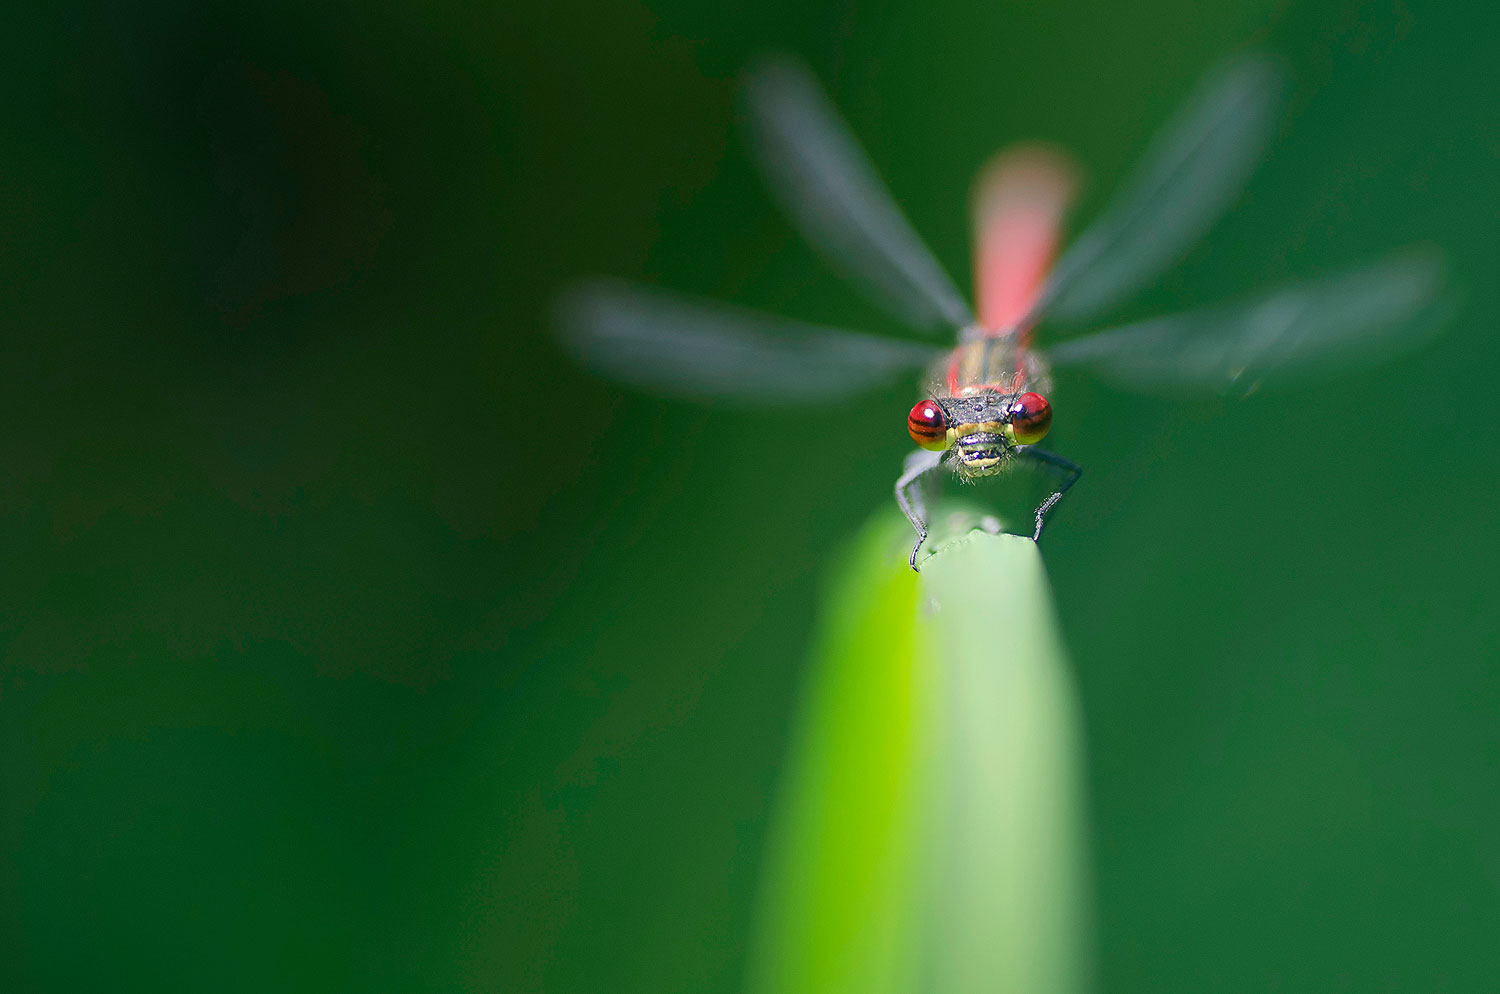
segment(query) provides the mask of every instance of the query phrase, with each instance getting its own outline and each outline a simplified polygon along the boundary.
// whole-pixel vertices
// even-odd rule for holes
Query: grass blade
[[[902,567],[905,523],[882,518],[865,531],[838,571],[828,595],[766,864],[750,963],[750,994],[892,994],[978,991],[1075,994],[1088,986],[1088,941],[1077,706],[1040,556],[1030,539],[974,531],[938,546],[918,577]]]

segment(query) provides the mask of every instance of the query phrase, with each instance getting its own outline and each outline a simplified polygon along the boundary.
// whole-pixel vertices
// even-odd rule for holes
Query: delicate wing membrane
[[[1249,390],[1265,381],[1382,360],[1420,344],[1438,328],[1450,302],[1443,292],[1443,266],[1435,251],[1410,249],[1387,259],[1316,283],[1286,288],[1245,304],[1148,320],[1065,342],[1048,351],[1055,366],[1087,366],[1120,385],[1138,389],[1196,388]]]
[[[895,316],[923,328],[964,327],[973,321],[968,305],[900,211],[852,135],[808,69],[789,57],[766,59],[748,73],[743,84],[750,141],[771,190],[806,239],[841,273],[862,285],[868,294]]]
[[[561,338],[589,367],[633,385],[678,396],[769,404],[840,397],[889,380],[897,373],[919,370],[943,352],[933,347],[816,326],[613,280],[597,280],[575,286],[560,299],[557,318]]]
[[[1283,89],[1283,73],[1276,63],[1261,54],[1240,57],[1211,74],[1151,147],[1141,167],[1109,209],[1062,256],[1028,324],[1045,318],[1075,324],[1097,317],[1138,290],[1178,258],[1212,225],[1242,188],[1269,141]]]

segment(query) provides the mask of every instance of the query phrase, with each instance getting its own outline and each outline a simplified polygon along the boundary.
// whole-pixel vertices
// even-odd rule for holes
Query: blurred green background
[[[574,369],[548,340],[547,298],[571,276],[611,272],[828,322],[891,329],[816,261],[773,210],[735,138],[733,76],[755,51],[788,47],[813,62],[937,255],[967,282],[967,182],[985,155],[1014,138],[1050,138],[1075,150],[1091,179],[1081,215],[1096,209],[1201,72],[1225,52],[1253,43],[1285,54],[1296,81],[1284,128],[1237,211],[1131,314],[1196,305],[1424,239],[1446,248],[1466,306],[1447,334],[1421,354],[1367,373],[1236,403],[1145,401],[1077,378],[1058,383],[1053,446],[1088,468],[1045,543],[1086,713],[1101,989],[1131,991],[1480,991],[1500,986],[1500,669],[1496,273],[1500,268],[1500,13],[1488,5],[1427,2],[861,3],[570,0],[552,5],[61,3],[0,14],[0,648],[0,990],[738,991],[761,854],[827,562],[888,493],[903,452],[910,387],[811,412],[711,411],[629,393]]]

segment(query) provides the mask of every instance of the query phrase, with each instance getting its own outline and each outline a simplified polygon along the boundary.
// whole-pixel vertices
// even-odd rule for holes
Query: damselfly
[[[1137,322],[1062,341],[1044,356],[1031,345],[1037,325],[1084,326],[1156,278],[1219,217],[1260,158],[1275,123],[1283,77],[1274,60],[1250,54],[1214,71],[1164,130],[1116,201],[1051,265],[1057,239],[1072,193],[1072,169],[1060,153],[1032,145],[998,156],[976,186],[976,310],[971,310],[884,188],[849,130],[805,66],[788,59],[769,60],[747,74],[744,90],[752,149],[788,215],[812,244],[889,311],[917,329],[956,329],[957,346],[946,349],[795,322],[614,281],[592,281],[565,295],[560,311],[562,335],[591,366],[635,384],[682,395],[791,403],[843,396],[909,369],[928,368],[927,397],[911,408],[906,425],[916,445],[895,485],[896,499],[918,535],[909,560],[913,570],[928,530],[925,484],[943,467],[970,481],[1019,465],[1037,466],[1058,481],[1035,512],[1032,537],[1038,540],[1047,513],[1082,474],[1079,466],[1038,446],[1052,422],[1049,373],[1051,366],[1084,366],[1131,388],[1249,388],[1274,375],[1389,356],[1436,327],[1442,267],[1434,252],[1410,249],[1318,282],[1288,287],[1236,305]]]

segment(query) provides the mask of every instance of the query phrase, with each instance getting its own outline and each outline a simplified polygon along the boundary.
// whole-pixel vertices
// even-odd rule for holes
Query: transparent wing
[[[1197,388],[1250,390],[1262,382],[1377,361],[1420,344],[1440,327],[1451,308],[1452,298],[1443,292],[1442,262],[1435,252],[1411,248],[1389,258],[1319,282],[1283,289],[1244,304],[1152,319],[1065,342],[1048,351],[1050,360],[1057,366],[1086,366],[1120,385],[1143,389]]]
[[[746,403],[770,403],[836,398],[888,380],[896,374],[922,369],[944,351],[933,347],[801,323],[614,280],[598,280],[576,285],[560,298],[557,313],[559,336],[587,366],[633,385],[677,396],[726,399]]]
[[[973,322],[970,308],[900,211],[848,129],[808,69],[794,59],[779,57],[764,60],[745,75],[744,92],[750,143],[773,194],[807,240],[842,274],[862,285],[866,292],[895,316],[923,328],[962,327]]]
[[[1241,56],[1212,73],[1153,144],[1135,175],[1103,215],[1064,253],[1027,324],[1046,318],[1076,324],[1099,316],[1151,280],[1186,251],[1222,213],[1243,186],[1263,152],[1273,128],[1283,84],[1281,67],[1264,55]]]

